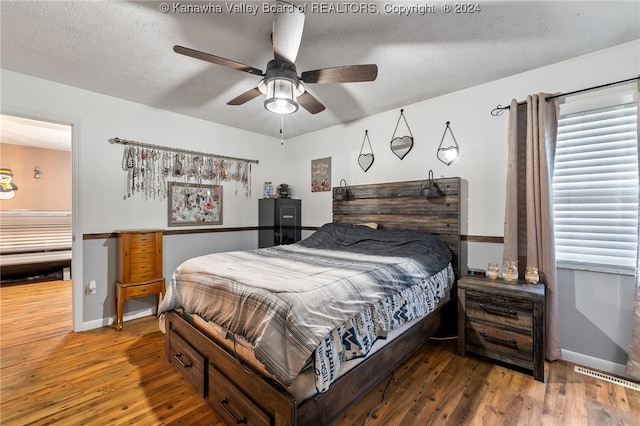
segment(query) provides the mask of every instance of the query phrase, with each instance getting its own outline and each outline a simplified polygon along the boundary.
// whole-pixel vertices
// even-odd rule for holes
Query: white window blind
[[[623,273],[633,272],[636,263],[638,210],[638,168],[637,101],[624,104],[561,115],[559,119],[553,183],[555,239],[556,243],[556,258],[559,266],[580,269],[589,269]]]

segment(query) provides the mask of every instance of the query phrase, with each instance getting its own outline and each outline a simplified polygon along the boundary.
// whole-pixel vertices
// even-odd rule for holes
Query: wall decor
[[[163,199],[168,197],[168,182],[178,182],[200,184],[207,181],[212,184],[218,185],[224,182],[233,181],[242,184],[246,199],[251,199],[251,166],[260,161],[169,147],[115,138],[111,138],[108,142],[124,145],[121,168],[125,172],[124,187],[124,200],[136,195],[143,196],[147,199]]]
[[[0,199],[11,199],[15,197],[15,193],[18,189],[18,187],[13,181],[13,173],[11,167],[4,164],[0,166]]]
[[[274,194],[274,187],[271,181],[266,181],[264,182],[263,193],[263,198],[273,198]]]
[[[456,139],[450,127],[450,121],[447,120],[445,129],[439,146],[437,152],[437,158],[446,165],[450,165],[459,155],[459,147]],[[453,145],[445,147],[443,146],[444,140],[448,130],[451,135],[452,140],[453,138]]]
[[[400,113],[392,138],[390,145],[391,151],[401,160],[410,152],[412,148],[414,143],[414,139],[405,116],[404,115],[404,110],[401,108]],[[404,136],[400,137],[396,136],[397,130],[400,123],[400,119],[404,119],[405,124],[409,133],[409,136]]]
[[[331,157],[324,158],[318,159],[311,161],[311,192],[325,192],[331,190]]]
[[[220,185],[197,185],[185,183],[173,182],[169,182],[168,209],[168,226],[203,225],[218,225],[222,224],[223,218],[223,187]]]
[[[372,146],[370,140],[368,136],[368,130],[365,130],[365,134],[358,159],[358,163],[365,173],[369,170],[373,163],[375,158],[373,153]],[[363,147],[364,149],[365,140],[369,145],[370,153],[363,153]]]

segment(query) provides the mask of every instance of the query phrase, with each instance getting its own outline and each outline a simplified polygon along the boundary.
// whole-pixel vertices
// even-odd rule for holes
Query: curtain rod
[[[614,82],[591,87],[587,88],[559,94],[549,96],[544,99],[547,101],[560,97],[572,95],[589,91],[607,87],[625,83],[633,81],[640,79],[640,76],[636,77]],[[509,105],[506,106],[498,105],[491,111],[491,116],[499,116],[503,114],[505,110],[511,109]],[[525,101],[522,102],[518,102],[518,106],[527,102]]]
[[[209,153],[198,151],[189,150],[178,148],[174,148],[151,144],[121,139],[116,137],[109,139],[109,142],[113,144],[115,143],[124,145],[128,145],[140,147],[156,149],[166,151],[170,151],[176,153],[180,153],[204,156],[230,160],[242,161],[250,163],[259,164],[259,160],[255,160],[221,155]]]

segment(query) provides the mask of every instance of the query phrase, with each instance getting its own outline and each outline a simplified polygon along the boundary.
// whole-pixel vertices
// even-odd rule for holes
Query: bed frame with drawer
[[[454,285],[448,303],[442,303],[438,309],[392,341],[333,383],[328,391],[299,402],[278,383],[264,376],[249,365],[240,363],[225,346],[187,317],[173,310],[165,315],[167,359],[212,407],[222,421],[228,424],[269,425],[275,426],[294,425],[325,425],[334,421],[410,356],[447,322],[455,329],[456,313],[456,289]],[[349,198],[336,200],[337,187],[333,189],[333,222],[354,223],[375,222],[382,229],[407,229],[427,231],[439,236],[451,249],[454,254],[453,267],[458,278],[460,270],[460,178],[442,178],[435,181],[445,194],[440,198],[427,199],[419,193],[424,181],[410,181],[361,185],[349,187]]]

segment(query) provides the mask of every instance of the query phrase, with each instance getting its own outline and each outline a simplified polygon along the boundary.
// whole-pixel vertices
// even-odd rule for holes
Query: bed
[[[309,237],[295,244],[242,252],[218,253],[187,260],[174,274],[159,310],[166,335],[167,358],[227,424],[309,425],[330,423],[407,358],[448,320],[455,321],[455,310],[450,313],[459,266],[459,177],[436,180],[446,195],[430,201],[420,196],[421,180],[350,187],[350,199],[333,201],[333,223],[325,225]]]
[[[72,254],[72,212],[59,211],[7,210],[0,212],[0,269],[2,269],[2,281],[21,278],[32,275],[45,273],[70,267]]]

